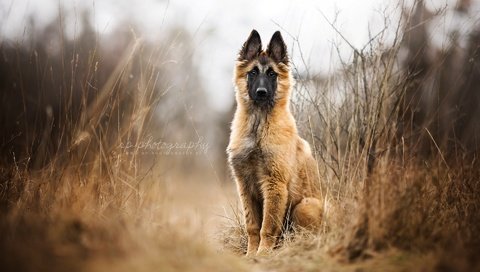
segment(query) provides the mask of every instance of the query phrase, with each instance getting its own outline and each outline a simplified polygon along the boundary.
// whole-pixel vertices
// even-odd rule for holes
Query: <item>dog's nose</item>
[[[259,87],[261,88],[257,88],[256,93],[258,97],[263,97],[267,96],[267,89],[263,87]]]

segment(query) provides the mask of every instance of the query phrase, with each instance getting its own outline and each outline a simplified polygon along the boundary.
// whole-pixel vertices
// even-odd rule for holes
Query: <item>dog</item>
[[[232,123],[229,144],[227,150],[229,165],[232,172],[244,211],[246,231],[248,236],[247,256],[266,255],[273,250],[281,233],[288,213],[294,226],[315,230],[319,228],[322,218],[321,187],[317,164],[313,156],[309,143],[299,136],[294,118],[290,110],[290,97],[294,83],[286,47],[280,31],[274,33],[266,49],[263,51],[260,35],[253,29],[247,40],[242,46],[236,62],[234,76],[236,109]]]

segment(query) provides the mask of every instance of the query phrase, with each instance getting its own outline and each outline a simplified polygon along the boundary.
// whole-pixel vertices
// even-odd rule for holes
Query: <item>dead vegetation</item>
[[[122,43],[106,48],[95,30],[87,27],[73,42],[65,39],[61,16],[38,37],[58,41],[54,47],[46,41],[32,39],[24,44],[1,41],[0,76],[1,130],[0,163],[0,264],[2,271],[161,270],[172,271],[258,270],[313,271],[320,269],[354,271],[359,269],[388,271],[405,270],[473,271],[479,269],[480,235],[480,169],[478,161],[478,77],[479,69],[478,24],[468,33],[465,47],[461,36],[452,34],[447,47],[437,48],[429,38],[429,26],[448,12],[468,13],[468,1],[461,1],[455,9],[428,12],[421,1],[405,9],[399,22],[385,20],[386,29],[374,35],[364,48],[352,48],[353,55],[332,75],[298,75],[293,106],[301,133],[313,145],[326,190],[326,219],[319,233],[303,232],[285,233],[275,253],[266,259],[246,260],[239,257],[246,250],[246,237],[233,188],[219,182],[224,164],[217,160],[220,156],[181,159],[144,154],[142,148],[120,148],[125,142],[139,143],[151,134],[165,140],[195,140],[213,128],[200,119],[202,92],[191,58],[191,42],[180,28],[165,36],[160,46],[154,46],[136,37],[133,32],[118,31]],[[211,226],[198,217],[212,211],[226,207],[224,224]],[[189,77],[180,84],[174,84],[178,70],[189,68]],[[219,240],[221,250],[206,240]],[[205,168],[214,173],[205,178]],[[223,152],[224,146],[213,147]]]
[[[2,107],[0,140],[0,211],[0,266],[3,271],[106,271],[156,270],[163,267],[169,270],[193,270],[200,267],[208,271],[227,266],[241,270],[227,255],[218,261],[202,239],[198,238],[198,226],[188,220],[175,219],[187,215],[177,208],[169,192],[168,178],[160,173],[166,169],[154,167],[159,162],[152,150],[141,147],[147,136],[160,132],[153,130],[170,119],[157,120],[156,112],[159,107],[172,106],[172,101],[165,105],[163,100],[172,100],[171,90],[178,90],[171,82],[178,79],[170,74],[181,67],[171,65],[168,70],[157,64],[167,62],[176,52],[171,51],[185,49],[167,36],[164,46],[155,46],[136,37],[134,32],[117,31],[117,44],[105,43],[91,27],[85,14],[82,33],[73,40],[67,40],[61,15],[37,37],[24,45],[2,40],[0,66],[0,100]],[[184,59],[176,59],[178,65],[188,65],[190,55],[187,50]],[[185,44],[189,38],[176,33],[174,38],[182,39],[179,44]],[[176,135],[172,134],[161,138],[166,142]],[[195,84],[192,70],[189,84]],[[175,116],[171,119],[179,121],[187,118]],[[192,90],[193,100],[196,92]]]

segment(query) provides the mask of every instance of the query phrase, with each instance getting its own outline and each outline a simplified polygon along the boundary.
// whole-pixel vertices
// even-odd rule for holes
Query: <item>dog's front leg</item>
[[[245,186],[247,185],[242,182],[237,182],[238,189],[243,207],[245,219],[246,229],[248,237],[247,252],[246,256],[254,256],[256,253],[259,245],[260,239],[261,215],[261,204],[252,194]]]
[[[260,242],[257,255],[264,255],[269,253],[274,247],[282,229],[283,221],[287,206],[288,196],[287,183],[280,179],[268,178],[262,182],[263,204],[263,220],[260,232]]]

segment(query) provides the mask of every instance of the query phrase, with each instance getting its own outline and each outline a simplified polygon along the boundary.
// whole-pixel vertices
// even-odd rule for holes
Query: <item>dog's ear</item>
[[[267,48],[267,55],[271,58],[276,62],[282,62],[286,64],[288,63],[287,48],[284,42],[281,34],[280,31],[276,31],[273,35]]]
[[[239,56],[239,60],[251,60],[258,56],[262,49],[262,46],[260,36],[258,32],[254,29],[250,34],[247,40],[243,45],[241,50],[240,51]]]

